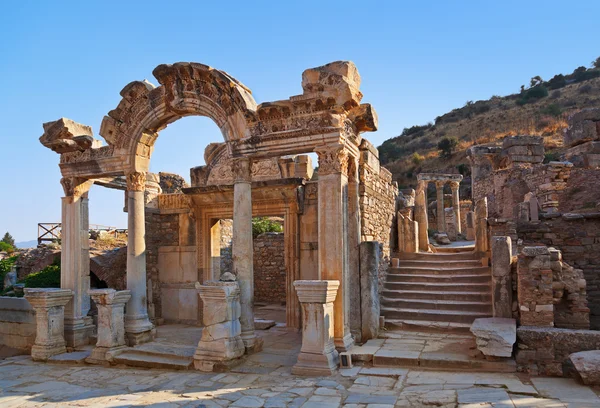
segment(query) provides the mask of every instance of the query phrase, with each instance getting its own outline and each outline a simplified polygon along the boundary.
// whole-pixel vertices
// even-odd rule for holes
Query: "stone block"
[[[590,350],[588,351],[583,351],[571,354],[569,358],[585,385],[600,385],[600,350]]]
[[[360,294],[361,312],[361,330],[363,342],[373,338],[377,338],[379,331],[380,301],[378,290],[379,249],[379,243],[375,241],[370,241],[366,242],[362,242],[359,247],[360,255],[360,276],[361,290]]]
[[[494,317],[501,317],[508,318],[512,317],[512,284],[511,273],[512,251],[512,242],[510,237],[502,236],[492,237],[492,283],[493,313]]]
[[[516,341],[516,319],[493,317],[495,318],[481,318],[475,320],[470,329],[476,338],[477,347],[484,355],[492,357],[511,357],[514,345]]]

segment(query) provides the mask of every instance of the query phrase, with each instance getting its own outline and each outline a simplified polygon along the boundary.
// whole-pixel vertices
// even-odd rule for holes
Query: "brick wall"
[[[282,304],[286,299],[286,287],[285,289],[286,276],[284,238],[284,233],[262,233],[254,239],[254,300],[258,302]]]

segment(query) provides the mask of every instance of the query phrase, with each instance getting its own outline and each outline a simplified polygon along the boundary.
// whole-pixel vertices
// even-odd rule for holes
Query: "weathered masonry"
[[[333,342],[339,351],[347,350],[354,342],[352,334],[361,332],[361,319],[350,321],[350,314],[360,310],[359,245],[362,240],[381,239],[385,261],[389,261],[391,233],[398,190],[387,170],[379,166],[377,150],[360,134],[377,129],[377,116],[370,104],[361,104],[360,75],[352,62],[334,62],[302,73],[303,93],[285,100],[256,104],[249,89],[225,72],[195,62],[158,66],[153,73],[160,85],[135,80],[123,88],[119,105],[103,119],[99,134],[108,144],[94,138],[91,128],[64,118],[45,124],[41,143],[59,154],[64,192],[61,287],[73,291],[73,299],[65,306],[65,333],[68,347],[87,343],[91,332],[89,284],[89,250],[87,242],[88,192],[93,184],[125,190],[128,219],[127,288],[131,293],[125,309],[125,330],[128,345],[152,341],[156,324],[164,322],[202,323],[206,305],[199,299],[197,285],[221,279],[220,221],[232,219],[232,268],[239,287],[241,338],[248,353],[258,349],[253,313],[253,261],[252,216],[278,216],[284,220],[284,253],[287,326],[301,327],[301,307],[293,282],[301,280],[339,281],[333,306]],[[191,169],[191,186],[163,193],[158,176],[148,172],[154,144],[161,130],[176,120],[190,115],[207,116],[219,126],[224,142],[210,144],[205,151],[205,165]],[[312,163],[306,153],[312,152],[318,155],[318,177],[313,177]],[[377,209],[364,204],[377,199]],[[203,293],[222,293],[206,289]]]

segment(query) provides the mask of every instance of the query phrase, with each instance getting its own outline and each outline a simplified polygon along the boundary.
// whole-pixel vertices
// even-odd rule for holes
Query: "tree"
[[[458,145],[459,141],[456,137],[444,137],[438,144],[437,146],[440,151],[442,156],[447,158],[450,157]]]
[[[532,88],[542,83],[544,83],[543,82],[542,78],[538,75],[531,78],[530,83],[530,87]]]
[[[14,248],[16,247],[16,245],[14,239],[9,232],[6,232],[3,238],[2,237],[2,242],[3,242],[9,245]]]
[[[596,58],[593,62],[592,60],[592,66],[597,69],[600,69],[600,57]]]

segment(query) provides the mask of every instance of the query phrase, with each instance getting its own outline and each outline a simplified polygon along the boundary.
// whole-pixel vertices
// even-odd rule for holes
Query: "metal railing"
[[[46,243],[56,242],[60,241],[61,237],[61,223],[38,223],[38,236],[37,240],[39,245]],[[117,237],[119,233],[127,233],[127,229],[119,228],[114,227],[95,224],[90,224],[89,229],[90,232],[99,232],[104,231],[114,233],[114,236]]]

